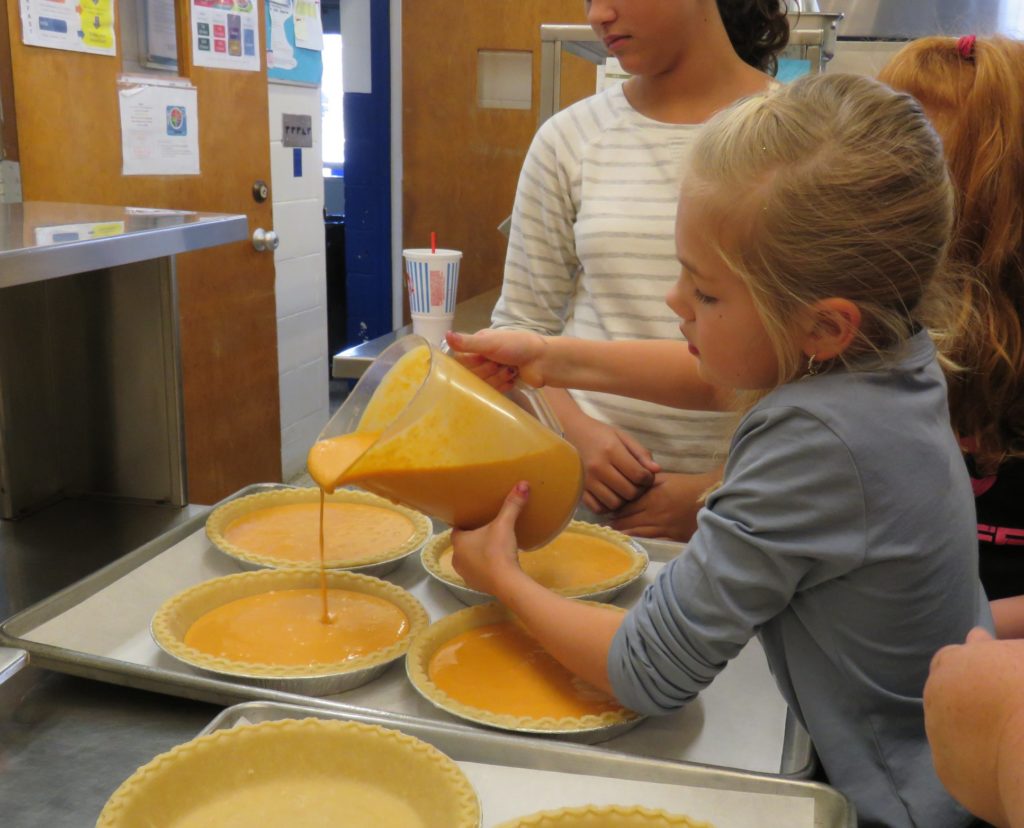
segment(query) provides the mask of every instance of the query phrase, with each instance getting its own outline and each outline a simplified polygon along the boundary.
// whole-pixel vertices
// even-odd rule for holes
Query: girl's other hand
[[[538,334],[526,331],[485,329],[474,334],[448,332],[446,339],[456,358],[476,374],[500,391],[510,390],[517,375],[534,388],[545,385],[539,362],[545,350],[545,338]]]
[[[721,478],[721,469],[711,472],[699,474],[657,473],[652,486],[614,514],[610,526],[616,530],[635,537],[652,538],[664,538],[684,542],[688,541],[696,529],[701,496]]]
[[[515,524],[529,497],[529,485],[524,480],[516,485],[506,498],[499,513],[489,524],[474,530],[452,530],[453,557],[452,563],[455,570],[471,588],[493,595],[501,600],[503,589],[518,577],[527,577],[520,568],[518,558],[518,546],[515,534]]]
[[[583,504],[596,514],[613,512],[642,495],[653,483],[660,468],[647,449],[625,432],[591,417],[578,409],[561,421],[567,439],[578,449],[583,465],[585,474]]]

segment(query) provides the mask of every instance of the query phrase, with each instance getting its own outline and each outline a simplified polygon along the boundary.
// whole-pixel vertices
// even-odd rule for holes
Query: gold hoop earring
[[[817,375],[820,370],[820,365],[816,360],[816,353],[809,356],[806,368],[806,373],[811,376]]]

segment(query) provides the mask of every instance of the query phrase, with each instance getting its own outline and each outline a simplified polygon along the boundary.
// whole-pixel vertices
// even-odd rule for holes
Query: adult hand
[[[447,332],[446,339],[455,356],[460,362],[500,391],[509,391],[516,377],[520,376],[525,383],[540,388],[544,383],[539,364],[545,350],[545,337],[529,331],[485,329],[473,334]]]
[[[699,500],[705,491],[720,479],[721,470],[700,474],[659,473],[655,475],[653,485],[636,498],[616,511],[611,527],[619,531],[636,537],[653,538],[666,538],[677,541],[688,541],[696,528],[696,517],[701,507]]]
[[[518,545],[515,533],[515,524],[530,495],[527,482],[519,482],[507,496],[497,516],[489,524],[474,530],[452,530],[453,557],[452,563],[455,570],[471,588],[500,597],[501,587],[517,576],[527,577],[520,568],[518,558]]]
[[[981,819],[999,827],[1024,825],[1024,640],[997,641],[981,628],[976,628],[969,633],[965,644],[944,647],[934,655],[924,693],[925,725],[938,776],[949,791],[961,804]]]
[[[596,514],[614,511],[638,496],[653,483],[655,473],[661,470],[648,451],[630,435],[583,413],[574,405],[570,417],[560,410],[560,417],[566,437],[579,451],[584,471],[583,504]]]

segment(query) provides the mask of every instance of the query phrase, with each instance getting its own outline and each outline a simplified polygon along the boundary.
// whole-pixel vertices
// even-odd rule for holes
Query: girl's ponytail
[[[787,45],[789,37],[789,26],[786,16],[786,5],[779,0],[716,0],[720,15],[733,47],[742,60],[754,67],[772,75],[777,72],[777,54]]]

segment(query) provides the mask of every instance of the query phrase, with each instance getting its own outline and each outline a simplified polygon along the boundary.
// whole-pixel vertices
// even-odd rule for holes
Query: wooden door
[[[440,246],[463,250],[458,293],[463,301],[501,284],[507,239],[496,228],[511,212],[520,169],[537,126],[540,73],[540,25],[545,23],[572,24],[586,23],[583,0],[501,0],[461,3],[455,15],[450,0],[418,0],[403,3],[403,247],[422,247],[429,243],[431,230],[437,232]],[[532,52],[533,74],[532,109],[492,109],[477,107],[477,62],[479,49]],[[563,61],[561,106],[595,92],[597,68],[583,59],[570,56]]]
[[[250,230],[272,228],[271,200],[255,201],[253,182],[270,182],[268,94],[264,48],[260,44],[261,72],[213,69],[191,65],[188,0],[178,0],[179,73],[197,87],[201,176],[122,176],[117,77],[121,70],[121,59],[23,45],[17,0],[6,0],[17,137],[24,200],[91,203],[247,214]],[[251,483],[279,481],[281,475],[274,253],[256,251],[249,240],[177,256],[177,270],[189,499],[192,503],[212,503]],[[259,0],[259,20],[264,20],[264,1]]]

